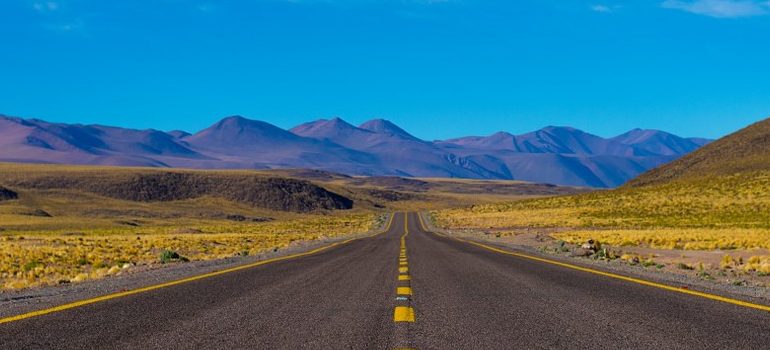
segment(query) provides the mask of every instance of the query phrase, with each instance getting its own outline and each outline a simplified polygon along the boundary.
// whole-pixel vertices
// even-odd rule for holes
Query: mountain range
[[[53,123],[37,119],[25,119],[0,115],[0,161],[45,163],[221,169],[246,168],[254,169],[293,168],[319,169],[352,175],[492,179],[511,179],[561,185],[592,187],[616,187],[644,172],[676,159],[706,144],[711,140],[696,138],[684,138],[662,131],[636,129],[612,138],[603,138],[574,128],[551,126],[521,135],[499,132],[489,136],[475,136],[436,141],[421,140],[388,120],[378,119],[354,126],[339,118],[317,120],[286,130],[265,122],[234,116],[225,118],[211,126],[194,134],[183,131],[136,130],[109,126]]]

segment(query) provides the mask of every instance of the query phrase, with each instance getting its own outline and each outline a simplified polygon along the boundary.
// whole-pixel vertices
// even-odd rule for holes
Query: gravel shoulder
[[[658,269],[654,267],[644,267],[640,265],[631,265],[619,259],[613,260],[596,260],[591,258],[572,256],[570,252],[556,252],[557,241],[546,234],[535,233],[514,238],[508,237],[497,237],[482,231],[470,230],[452,230],[435,227],[427,214],[423,213],[424,222],[428,230],[512,251],[594,269],[646,280],[676,287],[719,295],[764,305],[770,305],[770,288],[758,284],[744,285],[734,285],[726,279],[707,280],[688,273],[673,271],[669,269]]]
[[[388,219],[383,221],[382,227],[372,230],[368,232],[310,241],[298,241],[286,248],[251,256],[235,256],[231,258],[181,263],[181,262],[158,265],[135,266],[118,275],[105,277],[101,279],[61,285],[32,288],[17,290],[0,290],[0,318],[12,316],[118,292],[126,291],[154,285],[235,267],[273,258],[297,254],[352,238],[360,238],[372,235],[385,229]]]

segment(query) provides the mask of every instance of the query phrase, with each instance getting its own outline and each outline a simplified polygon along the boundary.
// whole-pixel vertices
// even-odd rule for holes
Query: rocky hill
[[[295,179],[238,174],[204,173],[141,170],[128,172],[68,172],[57,175],[44,174],[7,179],[7,183],[19,189],[80,191],[116,199],[145,202],[158,202],[193,199],[207,196],[243,203],[259,208],[282,211],[307,212],[322,210],[349,209],[353,208],[353,201],[309,182]]]
[[[770,171],[770,119],[765,119],[711,143],[694,152],[668,164],[652,170],[631,181],[627,186],[634,187],[662,184],[674,181],[693,180],[708,177],[744,174],[763,171]]]

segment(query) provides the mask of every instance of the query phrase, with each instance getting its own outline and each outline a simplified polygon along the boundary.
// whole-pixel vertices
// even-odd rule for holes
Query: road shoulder
[[[596,260],[583,257],[576,257],[565,254],[560,254],[550,251],[544,251],[533,245],[515,244],[498,240],[494,240],[479,232],[464,231],[444,229],[435,227],[427,214],[422,211],[421,215],[426,230],[444,235],[482,244],[508,251],[586,268],[666,285],[677,288],[717,295],[762,305],[770,305],[770,290],[762,287],[732,285],[694,278],[688,275],[676,274],[656,269],[645,268],[639,265],[633,266],[617,261]]]
[[[387,229],[389,218],[383,222],[383,226],[368,232],[310,241],[298,241],[286,248],[251,256],[235,256],[228,258],[211,260],[136,267],[123,274],[79,283],[14,290],[8,290],[0,291],[0,318],[8,317],[111,294],[123,292],[170,282],[256,263],[262,261],[304,253],[348,240],[368,237],[382,232]]]

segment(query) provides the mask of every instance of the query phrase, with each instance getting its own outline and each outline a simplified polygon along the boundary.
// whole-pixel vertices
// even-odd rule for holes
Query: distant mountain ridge
[[[540,130],[520,135],[515,135],[505,132],[499,132],[487,137],[468,137],[446,140],[441,143],[487,150],[507,150],[525,153],[550,153],[584,155],[650,156],[672,156],[681,155],[694,151],[704,144],[708,143],[706,139],[694,138],[684,138],[658,130],[649,130],[635,129],[615,137],[607,139],[570,127],[549,126]]]
[[[468,137],[432,142],[419,139],[393,123],[382,119],[377,119],[355,126],[339,118],[317,120],[285,130],[266,122],[235,116],[225,118],[205,129],[193,134],[179,130],[165,132],[151,129],[142,130],[96,125],[52,123],[37,119],[24,119],[0,115],[0,161],[46,163],[226,169],[231,168],[303,168],[325,170],[352,175],[426,177],[446,177],[488,179],[512,179],[561,185],[596,187],[617,187],[643,172],[669,162],[697,149],[710,140],[695,138],[683,138],[661,131],[636,129],[612,138],[603,138],[574,128],[551,126],[519,136],[502,131],[486,137]]]

